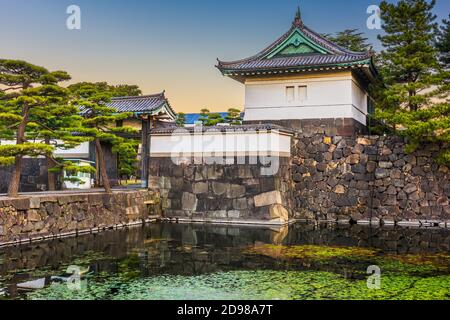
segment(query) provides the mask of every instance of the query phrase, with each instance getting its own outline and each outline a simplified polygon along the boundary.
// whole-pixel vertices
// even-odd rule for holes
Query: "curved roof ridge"
[[[340,46],[311,29],[296,18],[290,29],[279,38],[257,54],[243,59],[231,61],[222,61],[217,59],[218,63],[217,67],[220,69],[223,68],[232,67],[236,65],[254,62],[258,60],[261,60],[279,45],[282,44],[296,29],[310,40],[330,52],[330,54],[323,54],[323,56],[346,56],[352,59],[367,59],[373,56],[373,54],[370,50],[365,52],[355,52]],[[295,55],[279,58],[279,57],[271,59],[287,59],[295,57],[303,57],[318,56],[311,54],[305,55]]]
[[[137,99],[142,99],[153,98],[164,97],[165,95],[165,91],[163,91],[163,92],[155,94],[144,95],[134,96],[130,96],[114,97],[110,99],[115,101],[120,100]]]
[[[364,56],[370,54],[370,51],[366,51],[358,52],[350,50],[337,44],[321,35],[310,28],[308,26],[304,25],[304,30],[305,30],[310,33],[314,36],[318,38],[321,42],[323,42],[333,48],[333,47],[338,49],[344,53],[357,56]]]
[[[273,42],[267,47],[258,53],[252,56],[243,59],[225,62],[218,59],[219,65],[230,65],[238,63],[246,62],[263,56],[270,52],[270,51],[285,40],[292,32],[296,27],[293,25],[288,31],[279,38]]]

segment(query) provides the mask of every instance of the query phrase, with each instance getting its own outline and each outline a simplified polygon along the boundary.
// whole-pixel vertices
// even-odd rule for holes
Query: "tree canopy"
[[[444,19],[440,28],[437,39],[436,44],[437,49],[439,50],[440,56],[440,60],[443,65],[446,69],[450,69],[450,13],[449,15],[449,20]]]
[[[20,180],[22,159],[26,156],[36,157],[45,155],[48,159],[53,158],[54,147],[41,139],[45,136],[56,135],[62,138],[66,136],[63,132],[55,134],[55,128],[48,126],[55,115],[60,117],[59,121],[67,121],[66,114],[74,111],[55,107],[65,105],[68,95],[68,90],[59,86],[59,82],[71,79],[66,72],[60,71],[50,72],[46,69],[21,60],[14,60],[0,59],[0,82],[1,87],[0,120],[0,137],[5,140],[15,140],[15,144],[0,145],[0,165],[15,165],[8,191],[8,195],[14,197],[18,195]]]
[[[408,150],[412,152],[424,144],[448,144],[450,140],[449,134],[450,126],[450,110],[448,98],[450,92],[449,83],[449,72],[442,69],[439,60],[438,50],[435,46],[435,38],[438,27],[435,15],[431,12],[435,5],[435,1],[415,0],[401,0],[395,4],[384,1],[380,5],[385,35],[378,36],[384,48],[380,56],[381,60],[380,71],[383,82],[374,92],[377,100],[377,109],[375,117],[382,126],[374,129],[397,133],[406,137],[409,143]],[[443,163],[450,164],[450,151],[445,147],[441,152],[439,160]]]
[[[370,49],[371,45],[367,42],[368,38],[365,37],[363,32],[361,32],[357,29],[347,29],[336,33],[335,35],[328,34],[324,34],[324,36],[334,43],[346,49],[357,52],[364,52]]]
[[[231,108],[228,110],[228,114],[225,118],[225,121],[230,124],[233,125],[238,125],[242,124],[241,110],[240,110],[236,108]]]
[[[86,137],[90,137],[95,143],[98,164],[100,168],[100,173],[103,185],[107,194],[112,192],[108,176],[106,170],[106,163],[102,147],[102,143],[108,143],[112,145],[112,151],[118,153],[118,157],[122,160],[122,169],[119,165],[119,171],[125,173],[131,170],[132,163],[136,158],[136,142],[131,138],[127,137],[127,135],[136,133],[136,130],[130,127],[122,126],[114,126],[117,123],[134,115],[131,113],[117,113],[116,109],[107,106],[107,105],[115,91],[104,91],[104,88],[92,83],[84,83],[68,87],[75,98],[71,103],[75,106],[80,106],[83,117],[81,125],[77,130]]]

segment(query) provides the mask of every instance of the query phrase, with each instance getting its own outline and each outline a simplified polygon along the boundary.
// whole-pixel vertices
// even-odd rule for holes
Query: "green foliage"
[[[183,127],[185,125],[186,121],[186,114],[181,112],[177,114],[176,123],[177,126],[179,127]]]
[[[443,20],[440,29],[437,40],[436,46],[440,53],[440,60],[442,64],[446,69],[450,68],[450,13],[449,15],[449,20]]]
[[[201,117],[200,116],[199,121],[201,121],[204,126],[216,126],[217,124],[224,123],[226,122],[220,114],[216,113],[211,113],[208,109],[204,108],[206,109],[202,109],[200,113]]]
[[[226,122],[232,125],[238,125],[242,124],[241,110],[235,108],[231,108],[228,110],[228,114],[225,118]]]
[[[119,165],[119,174],[129,176],[134,172],[134,166],[137,156],[137,141],[127,136],[137,132],[133,127],[115,127],[113,125],[134,115],[131,113],[119,113],[113,108],[108,107],[107,104],[115,93],[112,91],[103,91],[104,89],[108,90],[108,86],[89,83],[83,83],[69,86],[69,88],[76,99],[71,102],[75,106],[81,106],[84,117],[81,121],[81,125],[77,131],[87,137],[111,144],[113,147],[112,151],[118,153]],[[101,166],[105,166],[104,162]]]
[[[427,104],[428,99],[419,93],[432,85],[439,85],[441,78],[435,73],[438,68],[437,52],[433,45],[437,28],[435,21],[436,17],[432,12],[435,2],[434,0],[429,3],[425,0],[401,0],[396,5],[383,1],[380,6],[385,34],[378,37],[384,48],[380,56],[382,65],[381,72],[384,82],[387,86],[387,90],[383,91],[383,106],[399,108],[405,105],[409,110],[414,111]]]
[[[205,109],[201,109],[200,113],[201,117],[200,116],[199,121],[201,121],[204,126],[208,120],[208,116],[210,112],[209,109],[203,108]]]
[[[76,93],[82,96],[87,97],[94,93],[99,92],[108,93],[111,98],[117,97],[132,96],[138,96],[142,94],[142,92],[137,85],[128,85],[124,84],[120,85],[110,85],[106,82],[88,83],[90,82],[81,82],[69,86],[68,88],[71,92]]]
[[[224,123],[225,121],[221,115],[217,113],[212,113],[208,114],[208,117],[204,125],[207,126],[215,126],[218,124]]]
[[[415,111],[399,110],[394,113],[390,111],[377,110],[376,117],[384,120],[385,125],[392,127],[400,126],[396,133],[407,138],[408,143],[406,150],[408,152],[413,152],[423,144],[447,145],[450,141],[450,103],[440,103],[421,110]],[[450,164],[450,150],[447,148],[442,149],[438,159],[441,164]]]
[[[0,165],[11,165],[24,156],[45,156],[52,159],[53,149],[58,146],[43,142],[52,138],[65,140],[65,136],[71,143],[71,148],[79,143],[71,134],[63,130],[63,124],[68,125],[78,110],[67,106],[68,90],[58,86],[58,82],[70,79],[69,75],[63,71],[50,72],[46,69],[20,60],[10,60],[0,59],[0,84],[3,85],[2,92],[2,99],[0,105],[0,138],[10,140],[17,140],[16,144],[12,145],[0,146],[1,154]]]
[[[364,52],[368,50],[371,45],[367,43],[368,38],[364,37],[364,33],[359,31],[358,29],[347,29],[343,31],[338,32],[334,35],[324,34],[324,36],[334,43],[342,47],[352,51],[359,52]]]
[[[126,143],[121,143],[114,146],[112,151],[118,153],[118,163],[119,167],[118,168],[120,176],[125,177],[129,179],[131,175],[134,175],[136,171],[137,157],[137,152],[139,145],[139,141],[131,139]]]
[[[450,123],[449,118],[449,112],[450,73],[440,67],[438,52],[434,46],[437,27],[435,21],[436,17],[432,12],[436,1],[414,0],[402,0],[395,4],[388,3],[384,0],[380,5],[383,22],[384,35],[379,36],[384,49],[380,56],[381,62],[380,72],[383,82],[378,86],[374,88],[374,97],[377,102],[377,109],[374,119],[377,124],[373,129],[373,133],[394,133],[406,137],[409,143],[406,151],[412,152],[424,145],[437,145],[441,150],[438,161],[443,164],[450,165],[448,145],[450,143],[449,134]]]
[[[449,300],[450,278],[448,272],[449,256],[444,254],[431,255],[411,254],[406,255],[388,254],[383,255],[377,250],[369,248],[316,246],[311,245],[293,246],[284,246],[262,245],[262,247],[256,246],[254,253],[245,253],[233,252],[233,256],[252,265],[252,270],[223,269],[224,265],[217,271],[203,274],[183,275],[168,273],[142,276],[142,262],[137,254],[133,252],[116,262],[118,266],[117,272],[86,276],[87,284],[83,291],[69,290],[66,284],[54,284],[28,294],[27,299],[54,299],[145,300],[158,300],[162,299],[181,300],[190,299],[259,300],[375,300]],[[382,269],[381,290],[368,289],[366,268],[370,265],[377,265]],[[78,265],[84,266],[95,264],[95,260],[79,259]],[[175,254],[195,254],[189,250]],[[105,257],[96,258],[103,261]]]
[[[39,143],[22,143],[24,144],[4,145],[0,145],[0,165],[10,165],[14,164],[16,156],[28,156],[32,157],[43,156],[51,156],[54,149],[53,147],[45,144]]]
[[[29,87],[33,84],[38,83],[42,83],[45,76],[49,74],[49,71],[43,67],[37,66],[21,60],[14,60],[0,59],[0,84],[1,84],[7,87],[1,90],[7,92],[24,89]]]

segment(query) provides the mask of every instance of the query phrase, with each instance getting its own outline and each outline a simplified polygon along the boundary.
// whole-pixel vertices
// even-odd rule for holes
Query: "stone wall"
[[[19,190],[21,192],[33,192],[48,191],[48,183],[47,160],[44,158],[24,158],[22,161],[22,169]],[[106,170],[112,186],[116,186],[119,185],[118,159],[117,154],[112,152],[112,146],[106,143],[102,143],[102,147],[104,154],[106,165]],[[0,166],[0,194],[7,192],[12,174],[13,170],[13,166]],[[96,155],[94,142],[89,143],[89,148],[90,158],[84,159],[94,162],[96,161],[95,156]],[[56,174],[56,190],[62,190],[62,179],[61,174]]]
[[[48,190],[47,162],[45,158],[24,158],[22,161],[22,173],[20,181],[20,186],[19,190],[22,192],[30,192],[43,191]],[[4,167],[0,167],[0,193],[6,193],[8,189],[12,174],[13,168],[12,166]]]
[[[296,184],[296,217],[301,219],[354,221],[378,223],[382,222],[390,224],[437,225],[445,226],[445,222],[450,220],[450,208],[449,204],[450,190],[450,173],[447,167],[441,166],[434,161],[438,150],[429,147],[410,154],[405,153],[405,141],[398,137],[361,136],[355,137],[329,136],[319,127],[315,131],[303,132],[295,139],[292,163],[293,180]]]
[[[338,118],[336,119],[317,119],[287,120],[271,120],[270,123],[273,124],[288,128],[296,132],[306,133],[307,134],[317,132],[322,132],[327,135],[334,136],[336,135],[341,136],[353,136],[356,134],[367,134],[368,130],[367,127],[355,120],[350,118]],[[244,121],[245,124],[262,124],[267,123],[267,121]]]
[[[279,224],[286,224],[293,215],[293,196],[294,186],[291,179],[290,158],[280,158],[279,169],[276,175],[268,176],[261,175],[262,163],[251,165],[249,159],[245,159],[245,164],[220,165],[194,164],[194,159],[190,159],[192,164],[174,164],[172,159],[162,157],[150,159],[150,180],[149,185],[152,190],[160,192],[164,215],[168,218],[172,218],[195,221],[244,222]],[[238,163],[236,158],[234,163]]]
[[[382,226],[354,225],[330,223],[298,223],[290,226],[289,233],[285,239],[284,243],[295,245],[303,244],[324,246],[322,245],[328,245],[346,247],[367,247],[380,249],[386,253],[406,254],[429,253],[450,253],[450,230],[442,228],[429,228],[403,227],[386,225]]]
[[[24,242],[47,239],[65,235],[73,235],[84,233],[97,232],[102,229],[118,227],[133,223],[141,223],[157,212],[147,209],[146,201],[154,200],[154,193],[147,191],[122,191],[111,195],[103,193],[44,195],[40,196],[26,197],[16,199],[0,198],[0,245],[9,243]]]

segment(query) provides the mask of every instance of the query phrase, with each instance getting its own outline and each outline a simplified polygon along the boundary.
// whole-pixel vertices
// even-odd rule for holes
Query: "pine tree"
[[[118,97],[133,96],[139,96],[143,93],[138,86],[134,85],[121,84],[119,85],[110,85],[106,82],[88,83],[90,82],[79,82],[81,83],[72,84],[70,87],[72,91],[76,91],[83,87],[86,88],[87,86],[91,88],[91,90],[95,90],[98,92],[108,92],[112,98]]]
[[[203,125],[207,125],[206,124],[208,120],[208,117],[210,113],[210,110],[206,108],[202,108],[200,112],[200,116],[199,121],[201,121]]]
[[[445,18],[442,22],[442,26],[440,27],[440,31],[438,35],[436,46],[440,53],[440,60],[442,64],[445,69],[450,69],[450,13],[449,15],[449,20],[445,20]]]
[[[74,148],[80,144],[89,140],[88,138],[74,134],[73,129],[80,126],[82,117],[78,114],[80,109],[69,104],[69,91],[64,89],[64,95],[61,96],[57,104],[53,103],[36,108],[30,114],[30,119],[29,126],[33,128],[29,133],[29,138],[35,141],[39,141],[56,149],[70,149]],[[76,166],[73,162],[58,158],[53,155],[46,155],[47,161],[48,189],[52,191],[56,189],[55,173],[60,173],[63,180],[64,178],[63,171],[69,171],[73,177],[79,172],[94,173],[93,167],[83,166]],[[47,84],[70,80],[70,76],[65,72],[59,71],[45,76],[47,77]],[[73,182],[81,182],[77,178],[65,178]]]
[[[225,118],[224,120],[220,113],[209,113],[207,119],[204,124],[206,126],[216,126],[216,125],[221,123],[225,123]]]
[[[449,79],[449,73],[440,68],[437,51],[433,45],[437,29],[436,18],[432,11],[436,1],[428,2],[424,0],[402,0],[395,4],[390,4],[384,1],[380,5],[385,35],[379,37],[384,47],[381,57],[382,62],[380,70],[384,83],[374,91],[377,102],[376,119],[382,123],[382,129],[399,134],[407,138],[408,142],[407,151],[412,152],[422,145],[431,144],[443,145],[440,156],[438,160],[445,164],[450,164],[450,151],[445,147],[450,141],[449,131],[450,125],[450,111],[449,102],[446,98],[450,92],[449,83],[444,79]]]
[[[95,144],[97,159],[100,169],[101,179],[106,192],[111,194],[112,190],[106,169],[106,164],[102,147],[102,143],[110,143],[113,147],[113,152],[121,152],[122,157],[135,148],[135,143],[133,139],[125,137],[127,134],[136,133],[136,130],[130,127],[114,127],[113,124],[133,116],[133,113],[119,113],[113,108],[108,107],[107,104],[111,99],[111,92],[105,91],[99,91],[99,88],[94,84],[85,83],[81,85],[68,86],[76,98],[72,103],[74,106],[81,106],[81,110],[84,116],[81,122],[82,127],[76,129],[87,137],[91,137]],[[136,160],[136,154],[132,155]]]
[[[33,120],[36,114],[44,112],[51,105],[61,103],[67,94],[67,90],[58,86],[58,82],[66,78],[67,74],[63,72],[50,72],[46,69],[20,60],[12,60],[0,59],[0,85],[4,86],[0,89],[2,93],[0,107],[0,135],[2,139],[12,140],[16,141],[14,145],[0,145],[0,165],[14,165],[13,172],[8,190],[8,196],[17,198],[19,189],[22,163],[23,157],[27,156],[36,157],[41,156],[52,157],[54,147],[44,143],[29,140],[40,127]]]
[[[132,139],[128,139],[126,143],[116,143],[113,148],[112,151],[117,153],[118,157],[118,168],[119,174],[122,179],[124,176],[127,181],[136,171],[137,157],[137,150],[139,146],[139,141]]]
[[[367,43],[368,38],[364,37],[364,33],[361,32],[357,29],[347,29],[337,33],[334,35],[326,34],[322,35],[327,38],[334,43],[342,47],[352,51],[359,52],[363,52],[368,51],[371,45]]]
[[[184,126],[186,122],[186,114],[181,112],[177,114],[176,123],[177,126],[180,127],[184,127]]]
[[[402,0],[395,4],[391,4],[383,1],[380,6],[385,34],[378,37],[384,48],[381,54],[382,65],[381,72],[385,83],[390,88],[384,92],[385,99],[384,103],[388,106],[398,107],[405,106],[411,111],[415,111],[428,102],[427,98],[419,93],[434,84],[439,84],[439,78],[434,76],[438,67],[437,52],[433,45],[437,28],[435,21],[436,16],[431,12],[435,5],[435,0],[429,3],[425,0]]]
[[[242,124],[241,110],[235,108],[231,108],[228,110],[228,114],[225,118],[226,122],[232,125],[238,125]]]

